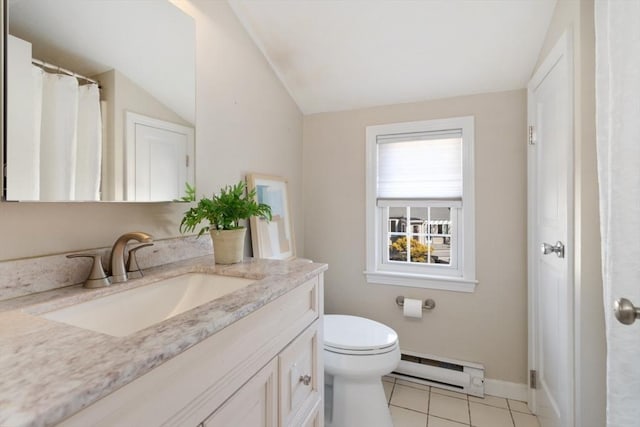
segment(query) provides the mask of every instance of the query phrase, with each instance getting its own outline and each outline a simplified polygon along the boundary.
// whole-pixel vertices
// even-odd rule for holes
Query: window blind
[[[457,129],[443,131],[381,135],[377,136],[377,199],[420,199],[462,201],[462,129]]]

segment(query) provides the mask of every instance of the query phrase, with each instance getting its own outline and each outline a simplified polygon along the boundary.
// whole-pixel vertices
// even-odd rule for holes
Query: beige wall
[[[302,115],[269,66],[267,62],[236,19],[226,2],[194,0],[180,6],[195,18],[197,38],[197,82],[196,181],[199,194],[209,194],[223,185],[236,182],[242,178],[246,172],[253,171],[289,177],[293,212],[294,226],[302,230],[301,183]],[[95,203],[0,203],[0,260],[4,260],[108,246],[123,232],[138,229],[150,232],[157,238],[179,236],[178,224],[186,205],[162,203],[149,204]],[[302,247],[302,233],[298,233],[298,247]]]
[[[326,312],[362,315],[388,324],[397,331],[403,349],[483,363],[488,378],[526,384],[527,357],[526,252],[526,92],[518,90],[415,103],[306,116],[304,120],[304,148],[303,153],[305,225],[305,256],[317,261],[330,263],[326,277]],[[475,116],[476,252],[478,287],[472,294],[367,284],[362,273],[365,268],[365,127],[369,125],[460,116]],[[417,298],[434,298],[438,306],[420,321],[405,319],[395,303],[396,295]]]
[[[562,34],[567,31],[572,35],[574,48],[574,103],[575,119],[574,123],[575,203],[574,229],[575,233],[575,321],[576,425],[605,425],[606,390],[605,385],[606,356],[600,250],[599,217],[595,127],[595,50],[594,5],[592,0],[558,0],[551,24],[538,60],[539,66]]]

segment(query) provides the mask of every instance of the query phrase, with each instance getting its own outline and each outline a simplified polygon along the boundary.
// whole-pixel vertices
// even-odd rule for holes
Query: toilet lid
[[[386,349],[397,345],[398,336],[394,330],[383,324],[372,320],[356,316],[340,315],[324,315],[324,346],[328,349],[342,350],[367,352],[371,350],[375,350]]]

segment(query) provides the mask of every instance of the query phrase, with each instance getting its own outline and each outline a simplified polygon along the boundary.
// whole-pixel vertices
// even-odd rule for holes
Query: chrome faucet
[[[124,234],[117,239],[112,248],[110,258],[109,265],[111,277],[111,282],[114,283],[124,282],[128,280],[128,277],[125,265],[124,253],[127,243],[131,240],[135,240],[142,243],[152,242],[153,239],[151,235],[143,232],[130,232]]]

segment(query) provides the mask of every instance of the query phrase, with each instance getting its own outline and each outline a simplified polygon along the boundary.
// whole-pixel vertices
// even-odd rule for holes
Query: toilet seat
[[[398,337],[395,331],[384,324],[368,319],[355,316],[341,315],[324,315],[324,350],[334,353],[361,356],[365,356],[388,353],[394,351],[398,346]]]

